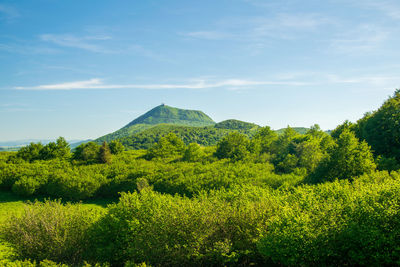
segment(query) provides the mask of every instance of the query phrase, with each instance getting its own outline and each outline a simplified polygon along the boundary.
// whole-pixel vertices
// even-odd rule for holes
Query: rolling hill
[[[171,132],[175,133],[179,137],[183,140],[185,144],[193,143],[197,143],[204,146],[210,146],[215,145],[226,135],[233,131],[237,131],[251,137],[261,127],[255,124],[234,120],[228,120],[216,124],[212,126],[201,127],[187,126],[182,126],[170,124],[160,124],[135,134],[118,139],[127,149],[146,149],[150,147],[163,136]]]
[[[186,126],[199,127],[208,126],[216,124],[210,117],[201,111],[193,110],[188,110],[171,107],[163,104],[152,109],[146,113],[140,116],[126,125],[120,129],[114,132],[96,139],[96,142],[101,142],[105,141],[109,142],[113,140],[122,138],[133,135],[137,133],[142,132],[155,126],[161,124],[169,124],[179,126]]]
[[[128,149],[148,149],[162,137],[171,132],[175,133],[179,137],[187,144],[194,142],[204,146],[210,146],[215,145],[225,136],[233,131],[237,131],[246,135],[252,137],[260,127],[256,124],[232,119],[216,123],[207,115],[201,111],[180,109],[162,104],[154,108],[135,119],[120,129],[114,132],[101,137],[94,141],[100,144],[104,141],[109,142],[113,140],[118,140]],[[293,127],[294,130],[301,134],[304,134],[310,129],[301,127]],[[285,129],[279,129],[276,133],[282,134]]]

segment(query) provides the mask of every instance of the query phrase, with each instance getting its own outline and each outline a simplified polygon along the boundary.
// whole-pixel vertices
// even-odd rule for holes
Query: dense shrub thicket
[[[94,263],[109,263],[113,266],[121,266],[126,262],[147,264],[155,266],[245,265],[326,266],[349,265],[397,265],[400,259],[400,177],[398,173],[377,172],[357,178],[352,182],[345,180],[315,185],[305,185],[287,190],[276,190],[254,186],[236,186],[228,190],[222,189],[199,194],[191,198],[158,193],[147,187],[138,192],[122,194],[120,201],[108,207],[104,216],[95,211],[84,211],[78,206],[69,205],[64,206],[57,202],[36,203],[29,205],[22,217],[12,218],[3,228],[3,235],[19,252],[20,257],[39,261],[46,258],[58,262],[75,265],[78,260]]]
[[[278,175],[273,172],[273,165],[265,163],[255,163],[220,161],[204,164],[200,162],[178,162],[171,164],[166,164],[160,161],[149,161],[142,159],[134,159],[135,155],[124,155],[124,157],[116,159],[110,164],[75,165],[64,161],[53,161],[13,164],[0,163],[0,186],[6,190],[11,190],[15,193],[24,196],[36,195],[77,200],[98,197],[118,197],[118,192],[136,191],[139,180],[145,180],[158,192],[191,196],[205,190],[207,191],[216,189],[227,188],[239,184],[250,184],[262,187],[269,186],[273,188],[286,187],[298,184],[302,181],[303,177],[295,174],[288,174]],[[131,162],[125,162],[131,158]]]

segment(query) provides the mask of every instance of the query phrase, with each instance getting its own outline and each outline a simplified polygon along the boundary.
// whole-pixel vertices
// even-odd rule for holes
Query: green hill
[[[214,125],[215,123],[211,118],[201,111],[191,110],[187,110],[171,107],[163,104],[156,107],[134,120],[124,127],[128,127],[139,124],[150,124],[152,125],[164,123],[167,124],[184,125],[193,126],[205,126]]]
[[[250,131],[252,130],[256,130],[261,127],[253,123],[250,123],[232,119],[230,120],[226,120],[215,124],[215,128],[229,129],[232,130],[246,130]]]
[[[227,129],[219,129],[212,126],[204,127],[183,126],[167,124],[160,124],[153,127],[138,133],[118,139],[127,149],[146,149],[150,147],[160,139],[161,137],[166,135],[171,132],[175,133],[179,137],[187,144],[194,142],[204,146],[214,145],[226,135],[232,131]]]
[[[171,132],[175,134],[183,140],[185,144],[197,143],[203,146],[210,146],[215,145],[226,135],[233,131],[237,131],[248,136],[254,135],[259,126],[244,122],[239,122],[241,123],[250,125],[253,127],[233,127],[229,124],[217,124],[213,126],[199,127],[174,125],[170,124],[160,124],[132,135],[121,138],[118,140],[128,149],[146,149],[150,147],[162,137]]]
[[[210,126],[216,124],[211,118],[201,111],[193,110],[188,110],[171,107],[163,104],[156,107],[144,114],[140,116],[122,128],[110,134],[101,137],[95,140],[99,143],[105,141],[109,142],[116,139],[120,139],[125,137],[134,135],[134,134],[142,132],[155,126],[161,124],[169,124],[177,126],[192,126],[197,127]]]

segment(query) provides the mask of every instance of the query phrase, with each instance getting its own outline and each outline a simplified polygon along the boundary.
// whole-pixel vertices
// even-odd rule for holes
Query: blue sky
[[[95,138],[118,129],[146,111],[162,103],[176,107],[201,110],[217,121],[233,118],[270,126],[275,129],[288,126],[309,126],[317,122],[323,129],[331,129],[345,120],[357,121],[365,112],[378,108],[400,85],[400,2],[396,0],[328,0],[324,1],[304,0],[244,0],[160,1],[52,0],[0,0],[0,141],[30,138],[54,138],[61,136],[71,139]]]

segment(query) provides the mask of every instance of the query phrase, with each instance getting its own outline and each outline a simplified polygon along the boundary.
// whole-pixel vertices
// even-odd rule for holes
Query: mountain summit
[[[201,111],[193,110],[188,110],[171,107],[163,104],[154,108],[132,121],[122,128],[114,132],[107,135],[101,137],[96,140],[98,142],[109,141],[127,136],[144,131],[145,130],[156,126],[160,124],[168,124],[180,126],[195,126],[199,127],[206,126],[211,126],[216,124],[210,117]]]
[[[193,110],[188,110],[171,107],[163,104],[156,107],[144,114],[134,120],[124,127],[129,127],[133,125],[142,124],[151,124],[151,125],[164,123],[165,124],[187,125],[190,126],[208,126],[216,124],[211,118],[201,111]]]

